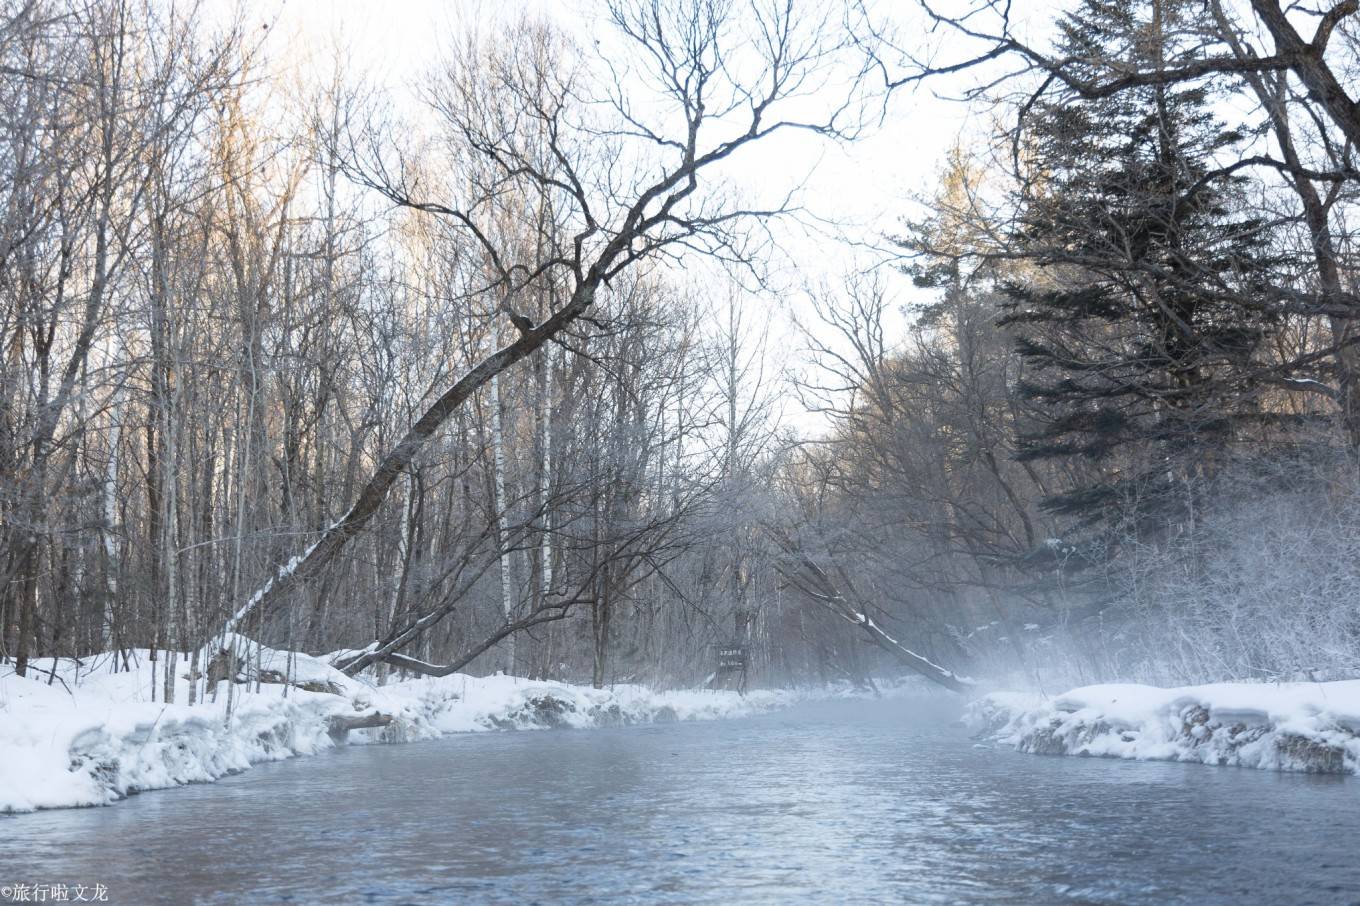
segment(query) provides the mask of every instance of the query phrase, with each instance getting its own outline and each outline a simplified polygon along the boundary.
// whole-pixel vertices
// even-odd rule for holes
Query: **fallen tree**
[[[495,559],[486,560],[473,577],[456,587],[435,606],[392,628],[387,635],[360,649],[343,652],[331,659],[332,666],[353,677],[369,667],[381,663],[425,676],[441,677],[462,671],[478,657],[518,633],[564,619],[579,605],[597,606],[603,593],[617,598],[661,568],[669,537],[681,523],[684,511],[676,510],[635,527],[626,537],[617,540],[609,554],[593,561],[590,569],[584,571],[570,588],[560,587],[545,596],[531,609],[507,620],[448,664],[435,664],[400,653],[424,633],[454,611],[456,604]]]
[[[972,690],[973,683],[906,647],[882,628],[868,613],[869,608],[861,603],[851,601],[832,578],[780,527],[767,524],[766,530],[785,554],[775,568],[789,584],[811,601],[858,627],[875,645],[892,655],[897,661],[925,678],[954,692],[965,693]]]

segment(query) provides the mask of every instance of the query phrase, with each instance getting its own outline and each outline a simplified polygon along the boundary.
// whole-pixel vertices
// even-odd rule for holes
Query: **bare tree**
[[[602,288],[638,263],[696,252],[747,264],[748,227],[788,211],[788,202],[753,208],[738,204],[714,177],[729,159],[777,134],[799,131],[832,138],[849,138],[857,128],[863,63],[850,36],[828,12],[804,12],[787,3],[771,7],[656,0],[611,4],[610,20],[636,68],[601,60],[593,73],[566,42],[542,24],[523,24],[508,47],[471,41],[455,53],[431,101],[459,155],[468,154],[475,166],[462,168],[472,182],[457,201],[431,199],[409,168],[387,148],[390,133],[368,134],[367,152],[353,161],[351,173],[398,205],[445,218],[469,234],[495,275],[484,291],[497,294],[518,337],[481,361],[446,389],[383,457],[361,487],[348,511],[237,608],[225,627],[233,631],[256,610],[272,613],[290,590],[313,579],[374,516],[397,478],[434,434],[477,390],[563,332],[591,308]],[[529,259],[497,243],[490,222],[499,195],[511,191],[526,198],[543,198],[569,227],[567,242]],[[519,311],[523,289],[547,273],[561,281],[563,302],[536,325]],[[835,92],[821,74],[837,66],[849,66],[848,91]],[[547,136],[546,148],[525,136]]]

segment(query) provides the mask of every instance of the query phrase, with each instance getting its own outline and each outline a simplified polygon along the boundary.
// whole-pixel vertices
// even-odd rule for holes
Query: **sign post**
[[[717,647],[717,670],[716,679],[725,679],[734,675],[737,677],[736,688],[739,694],[745,695],[749,662],[749,653],[748,646],[740,644],[726,644]]]

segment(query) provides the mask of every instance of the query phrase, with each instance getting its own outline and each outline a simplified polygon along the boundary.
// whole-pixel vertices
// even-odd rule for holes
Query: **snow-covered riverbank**
[[[788,703],[798,695],[784,692],[657,691],[638,686],[617,686],[606,690],[503,676],[423,678],[377,686],[345,676],[317,658],[251,647],[246,661],[265,678],[258,693],[236,687],[228,720],[226,682],[220,683],[217,699],[192,706],[149,701],[153,684],[146,651],[135,652],[133,670],[115,673],[111,656],[86,658],[80,668],[72,661],[35,660],[26,678],[15,677],[11,667],[0,665],[0,812],[106,804],[134,792],[216,779],[258,763],[299,756],[350,743],[414,741],[456,732],[559,727],[587,727],[742,716]],[[182,704],[188,697],[187,663],[181,661],[175,699]],[[267,682],[287,676],[293,683]]]
[[[984,737],[1034,754],[1058,754],[1198,762],[1203,764],[1323,773],[1360,773],[1360,680],[1317,683],[1224,683],[1173,688],[1123,684],[1087,686],[1052,698],[1026,693],[993,693],[969,705],[967,722]]]

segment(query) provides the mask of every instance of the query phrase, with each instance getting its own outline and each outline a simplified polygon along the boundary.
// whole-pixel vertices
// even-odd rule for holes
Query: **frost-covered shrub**
[[[1240,486],[1203,513],[1193,528],[1156,544],[1131,545],[1110,569],[1115,601],[1105,612],[1103,627],[1082,626],[1082,636],[1102,631],[1106,637],[1095,647],[1104,662],[1097,668],[1108,675],[1157,682],[1199,682],[1229,678],[1294,679],[1330,679],[1360,676],[1360,482],[1289,481],[1285,476],[1278,483],[1263,479]]]
[[[1075,590],[1048,614],[1036,614],[1034,624],[1013,620],[1005,639],[999,626],[989,633],[975,632],[973,653],[998,684],[1053,689],[1117,680],[1172,685],[1239,679],[1274,681],[1360,678],[1360,477],[1352,467],[1254,469],[1249,476],[1222,474],[1200,497],[1203,503],[1191,524],[1174,526],[1151,538],[1132,532],[1110,540],[1104,564],[1072,579]]]

